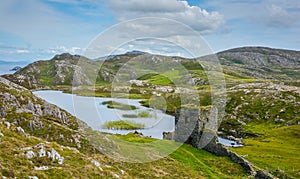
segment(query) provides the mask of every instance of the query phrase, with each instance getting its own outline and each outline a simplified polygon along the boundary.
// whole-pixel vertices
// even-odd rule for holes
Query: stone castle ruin
[[[217,134],[218,126],[219,128],[218,112],[214,107],[205,109],[193,108],[182,107],[182,108],[177,109],[175,117],[175,132],[163,132],[164,139],[173,140],[177,142],[189,144],[198,149],[203,149],[218,156],[226,156],[235,162],[241,165],[245,170],[247,172],[256,178],[261,178],[270,179],[274,178],[268,173],[266,173],[261,170],[254,170],[253,165],[249,162],[237,154],[229,150],[229,149],[218,142]]]

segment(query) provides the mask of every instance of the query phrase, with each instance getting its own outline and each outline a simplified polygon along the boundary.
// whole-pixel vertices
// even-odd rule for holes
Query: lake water
[[[108,121],[125,120],[129,120],[137,123],[144,124],[145,129],[136,130],[142,133],[146,136],[150,136],[154,138],[162,139],[163,137],[162,133],[167,132],[174,131],[175,126],[175,122],[174,117],[166,114],[160,111],[149,108],[144,107],[138,102],[141,100],[127,99],[118,99],[95,97],[86,97],[63,93],[61,91],[45,90],[40,91],[35,91],[34,94],[47,101],[67,111],[81,120],[87,123],[91,127],[95,130],[99,130],[103,132],[107,132],[115,134],[126,134],[130,132],[134,132],[135,130],[122,130],[104,129],[103,124]],[[108,106],[102,104],[102,102],[111,100],[122,103],[136,106],[139,109],[126,111],[117,109],[110,109],[106,107]],[[137,114],[142,111],[146,111],[152,116],[145,118],[125,118],[121,115],[126,114]]]

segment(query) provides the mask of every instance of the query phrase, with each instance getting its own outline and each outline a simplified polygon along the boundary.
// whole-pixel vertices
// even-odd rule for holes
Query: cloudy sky
[[[66,52],[74,54],[83,54],[93,45],[99,47],[96,56],[102,56],[114,53],[121,53],[131,50],[141,50],[156,53],[187,56],[179,47],[192,48],[198,45],[200,49],[203,42],[214,52],[241,46],[264,46],[289,49],[300,50],[300,20],[296,17],[300,17],[300,0],[190,0],[186,1],[180,0],[25,0],[0,0],[0,60],[11,61],[22,61],[26,60],[33,61],[41,59],[48,59],[56,54]],[[203,41],[199,43],[192,40],[200,37]],[[166,42],[166,39],[177,39],[174,41]],[[198,37],[194,37],[197,33]]]

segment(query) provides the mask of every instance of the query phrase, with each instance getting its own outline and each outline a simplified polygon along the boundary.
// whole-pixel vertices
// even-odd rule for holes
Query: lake
[[[143,135],[148,136],[159,139],[163,138],[162,132],[171,132],[175,130],[175,120],[173,116],[164,113],[158,110],[156,110],[142,106],[139,102],[141,100],[129,99],[118,99],[108,98],[94,97],[76,96],[78,95],[64,93],[60,91],[49,90],[33,91],[33,93],[37,96],[45,100],[50,103],[54,104],[70,113],[86,123],[93,129],[114,134],[125,134],[136,131],[143,133]],[[103,128],[103,124],[108,121],[115,121],[118,120],[128,120],[145,125],[145,129],[133,130],[121,130],[107,129]],[[117,109],[111,109],[101,103],[106,101],[115,101],[121,103],[131,105],[133,105],[138,108],[135,110],[126,111]],[[126,114],[137,114],[142,111],[146,111],[152,116],[145,118],[124,118],[123,115]],[[225,139],[218,137],[220,143],[226,146],[237,147],[241,147],[243,145],[231,140]]]
[[[163,137],[162,133],[167,132],[174,131],[175,127],[175,122],[174,117],[166,114],[158,110],[156,110],[142,106],[139,102],[141,100],[129,99],[118,99],[95,97],[89,97],[79,96],[71,94],[67,94],[60,91],[47,90],[35,91],[34,94],[50,103],[54,104],[70,113],[86,123],[95,130],[99,130],[105,132],[116,134],[126,134],[130,132],[134,132],[135,130],[122,130],[107,129],[103,128],[103,124],[108,121],[127,120],[145,125],[145,129],[140,129],[136,131],[143,133],[143,135],[148,136],[155,138],[162,139]],[[137,110],[127,110],[111,109],[101,103],[103,102],[112,100],[120,103],[137,106]],[[136,114],[147,111],[151,117],[141,118],[140,117],[134,118],[124,118],[123,115],[126,114]]]

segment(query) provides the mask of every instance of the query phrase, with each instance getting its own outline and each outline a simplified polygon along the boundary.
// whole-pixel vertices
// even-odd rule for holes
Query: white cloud
[[[215,9],[224,15],[227,20],[241,20],[247,23],[260,24],[267,27],[286,28],[284,27],[298,26],[300,21],[296,18],[300,16],[300,1],[292,0],[253,0],[249,1],[241,0],[210,0],[205,3],[203,7],[207,7]]]
[[[83,49],[79,47],[70,47],[70,48],[63,46],[56,46],[58,47],[51,48],[47,50],[47,53],[54,54],[65,53],[78,54],[82,54]]]
[[[224,23],[224,17],[220,13],[216,12],[209,12],[197,6],[190,6],[187,1],[171,0],[126,0],[128,1],[120,0],[110,0],[111,7],[114,11],[114,13],[119,21],[122,21],[137,18],[147,17],[166,18],[181,22],[189,26],[202,34],[212,33]],[[180,31],[180,30],[166,24],[151,24],[151,22],[145,22],[142,24],[132,24],[129,30],[147,30],[151,32],[153,25],[155,25],[157,30],[157,26],[161,26],[157,33],[160,33],[164,31],[176,31],[176,34],[185,33]]]
[[[19,49],[15,51],[17,52],[16,53],[22,54],[23,53],[30,53],[30,51],[28,50],[23,49]]]
[[[267,7],[267,12],[268,12],[265,17],[264,20],[268,26],[275,27],[285,27],[293,25],[296,21],[298,19],[296,19],[284,9],[278,5],[272,4],[268,6]]]

